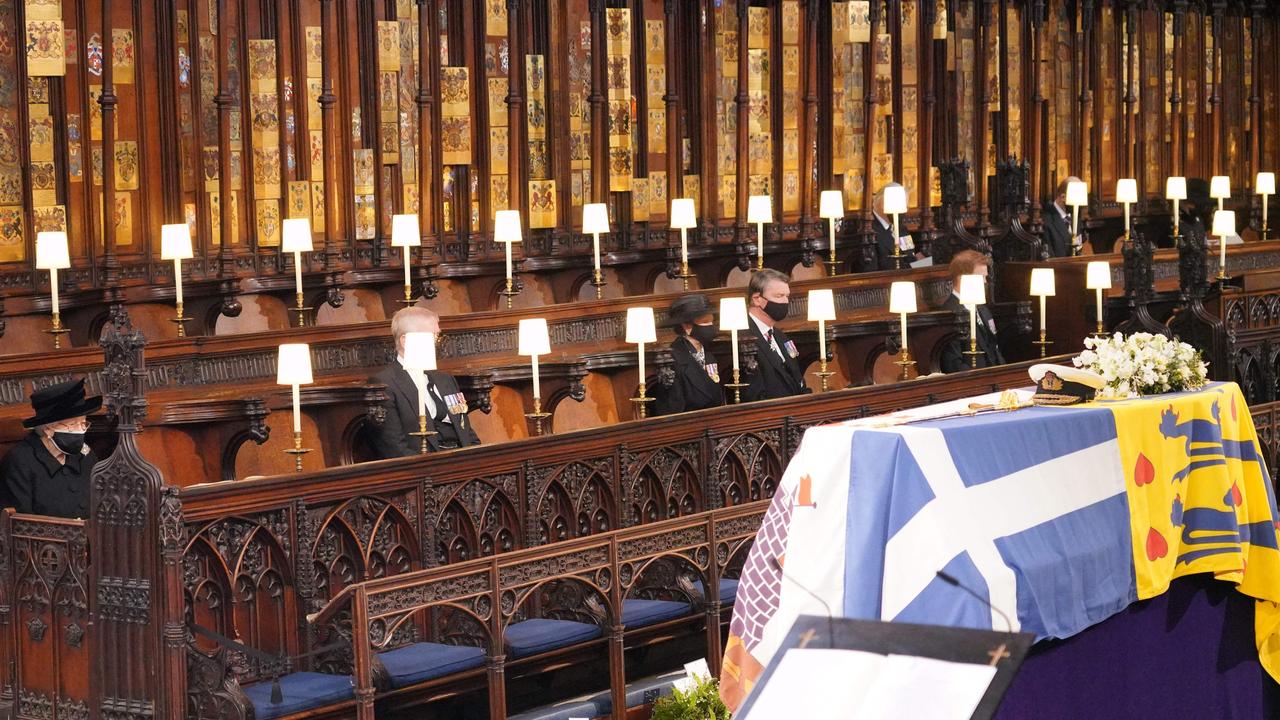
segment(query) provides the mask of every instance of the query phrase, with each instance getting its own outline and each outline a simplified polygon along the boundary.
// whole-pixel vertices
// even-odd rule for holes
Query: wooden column
[[[320,253],[324,268],[328,269],[334,249],[334,238],[338,224],[337,199],[337,183],[338,171],[336,149],[338,141],[335,128],[334,109],[337,99],[333,91],[333,77],[331,56],[334,36],[333,0],[321,0],[321,63],[322,67],[321,92],[318,101],[322,117],[324,180],[325,225],[323,243]]]
[[[976,5],[974,66],[973,75],[975,82],[980,83],[980,90],[975,93],[975,119],[977,143],[974,160],[974,196],[977,207],[978,223],[977,231],[980,236],[990,225],[990,216],[987,173],[988,148],[991,138],[989,104],[991,100],[987,69],[991,59],[987,57],[990,5],[995,0],[981,0]]]
[[[1128,0],[1125,10],[1125,20],[1128,51],[1125,60],[1128,80],[1123,97],[1125,117],[1123,125],[1124,133],[1123,178],[1138,178],[1136,148],[1139,141],[1136,115],[1134,114],[1138,99],[1132,88],[1138,81],[1139,73],[1137,25],[1139,21],[1138,4],[1132,0]]]
[[[1169,145],[1169,162],[1170,174],[1174,176],[1185,176],[1185,120],[1182,107],[1184,93],[1185,73],[1184,45],[1182,38],[1185,31],[1187,0],[1176,0],[1173,4],[1172,40],[1173,64],[1173,78],[1170,90],[1170,119],[1171,141]]]
[[[520,0],[508,0],[509,41],[509,85],[508,104],[510,183],[511,181],[510,208],[521,210],[521,223],[524,228],[528,227],[527,175],[528,155],[525,86],[525,60],[528,30],[524,20],[528,3]],[[601,22],[601,35],[595,35],[593,30],[592,44],[593,62],[596,54],[604,52],[604,28]],[[469,225],[469,205],[462,219],[462,225]],[[597,119],[593,108],[593,123]],[[607,167],[607,153],[604,159]]]
[[[1212,90],[1207,101],[1211,109],[1210,146],[1209,150],[1212,170],[1212,175],[1222,175],[1222,135],[1223,131],[1221,86],[1222,75],[1221,49],[1223,14],[1226,2],[1220,0],[1216,0],[1210,5],[1211,19],[1212,50],[1211,55]]]
[[[1045,136],[1046,125],[1044,121],[1045,105],[1041,80],[1044,60],[1042,31],[1045,23],[1045,0],[1033,0],[1030,9],[1031,48],[1031,61],[1029,77],[1030,93],[1030,111],[1027,115],[1031,126],[1026,130],[1024,145],[1031,172],[1030,204],[1029,221],[1026,228],[1034,235],[1039,235],[1041,231],[1040,203],[1048,194],[1048,171],[1044,153],[1048,140]]]
[[[115,145],[115,110],[118,100],[115,94],[113,80],[113,37],[111,12],[112,0],[102,0],[102,41],[103,45],[102,86],[99,102],[101,107],[103,156],[102,165],[103,187],[103,234],[104,248],[102,281],[106,288],[118,285],[120,278],[120,267],[117,255],[116,224],[114,219],[115,203],[115,163],[114,159]]]
[[[592,202],[603,203],[608,201],[609,189],[609,145],[607,119],[606,86],[607,70],[607,33],[605,25],[605,0],[589,0],[591,31],[591,93],[589,97],[591,130],[591,187],[589,195]],[[516,145],[513,138],[509,146],[512,150],[511,154],[514,158]],[[668,89],[672,81],[668,74]],[[672,53],[672,48],[668,46],[668,53]]]
[[[808,0],[804,4],[804,28],[802,46],[803,75],[805,90],[800,135],[800,184],[799,189],[801,201],[800,238],[823,237],[814,210],[819,197],[816,191],[813,168],[817,165],[816,150],[818,140],[817,119],[818,89],[818,20],[820,0]]]
[[[1261,166],[1261,149],[1262,121],[1260,88],[1265,81],[1262,74],[1262,59],[1263,47],[1261,41],[1263,29],[1263,15],[1267,3],[1256,0],[1250,5],[1250,41],[1252,45],[1252,65],[1249,71],[1252,75],[1250,94],[1248,98],[1250,123],[1249,144],[1249,161],[1250,175],[1247,180],[1251,190],[1250,195],[1261,202],[1261,198],[1253,195],[1252,190],[1256,173],[1268,169]],[[1259,215],[1257,224],[1260,232],[1261,224]]]
[[[862,69],[864,76],[865,105],[864,114],[864,184],[862,208],[862,233],[869,236],[872,232],[874,191],[872,182],[874,170],[874,130],[876,97],[875,81],[875,51],[881,18],[881,0],[871,0],[870,5],[869,29],[870,41],[863,55],[864,65]],[[869,243],[864,249],[864,260],[869,260],[871,269],[875,269],[875,247]]]
[[[218,92],[214,99],[218,114],[219,178],[219,230],[218,277],[233,277],[236,273],[231,241],[234,235],[232,207],[233,203],[231,148],[231,114],[233,98],[230,92],[228,62],[227,58],[229,37],[227,29],[228,3],[224,0],[217,0],[217,36],[215,40],[217,60]],[[108,64],[104,62],[104,74]]]
[[[357,39],[357,49],[361,46],[360,38],[364,38],[363,47],[373,49],[368,63],[361,63],[361,73],[373,89],[372,96],[372,114],[363,112],[363,105],[357,93],[355,105],[362,108],[362,120],[366,123],[372,137],[372,148],[374,175],[374,237],[369,240],[373,267],[380,267],[386,264],[387,244],[384,232],[384,209],[388,188],[384,180],[385,167],[382,156],[382,107],[380,85],[378,22],[384,18],[386,8],[384,3],[373,3],[368,6],[356,5],[356,12],[358,20]],[[396,192],[391,204],[393,209],[402,202],[403,194],[396,185]],[[399,118],[399,82],[393,103]],[[403,252],[405,260],[409,258],[411,251],[406,248]],[[394,6],[390,18],[396,19]],[[379,4],[384,12],[379,14]]]
[[[426,0],[416,0],[418,15],[418,91],[415,99],[418,111],[418,144],[416,162],[419,208],[420,246],[417,251],[417,268],[431,257],[431,237],[439,237],[433,232],[438,216],[435,191],[429,165],[436,163],[436,155],[432,152],[430,143],[436,133],[432,131],[434,99],[432,95],[432,84],[436,78],[430,56],[435,55],[438,64],[438,54],[430,51],[435,47],[430,27],[430,18],[436,14]],[[404,261],[408,263],[411,250],[406,248]]]
[[[735,242],[755,244],[749,236],[746,219],[749,193],[750,148],[749,133],[749,0],[738,0],[737,6],[738,20],[738,74],[737,93],[735,98],[737,115],[736,142],[738,153],[736,170],[735,219]],[[775,219],[779,218],[777,197],[773,199]]]
[[[683,197],[683,145],[680,132],[682,126],[679,103],[680,98],[677,78],[681,74],[676,70],[679,66],[679,35],[677,31],[677,0],[664,0],[666,80],[666,93],[663,98],[666,111],[666,138],[667,152],[665,157],[668,187],[667,195],[669,212],[670,200]]]
[[[430,165],[423,159],[422,166],[430,168],[430,194],[423,188],[424,203],[429,196],[432,227],[429,235],[434,241],[434,246],[423,247],[418,251],[428,266],[433,262],[444,262],[444,239],[442,113],[440,104],[436,103],[429,111],[430,139]],[[427,80],[427,86],[429,90],[438,86],[441,70],[441,57],[437,47],[439,32],[439,14],[434,0],[419,0],[421,12],[426,10],[426,37],[419,39],[425,45],[420,48],[420,57],[429,59],[422,71]],[[419,30],[423,31],[423,21],[420,13]]]
[[[918,203],[921,210],[920,221],[920,230],[925,238],[931,242],[934,228],[931,200],[932,193],[933,145],[934,124],[933,116],[936,100],[934,87],[935,81],[933,28],[937,20],[937,6],[933,0],[924,0],[921,4],[921,20],[918,26],[918,42],[922,50],[918,76],[920,103],[917,116],[917,125],[919,136],[918,181]]]

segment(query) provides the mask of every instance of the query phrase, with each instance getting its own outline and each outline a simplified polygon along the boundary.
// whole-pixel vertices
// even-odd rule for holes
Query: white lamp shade
[[[161,259],[166,260],[185,260],[193,257],[192,245],[189,226],[184,223],[179,224],[164,224],[161,229]]]
[[[772,223],[772,218],[771,197],[767,195],[754,195],[749,197],[748,208],[748,216],[747,221],[750,223]]]
[[[313,380],[309,345],[305,343],[288,343],[279,345],[277,372],[277,385],[298,385],[311,384]]]
[[[1179,176],[1170,176],[1166,182],[1166,199],[1171,200],[1187,200],[1186,178]]]
[[[696,227],[696,208],[693,198],[679,198],[672,200],[670,214],[670,227],[674,229],[691,229]]]
[[[435,334],[427,332],[409,332],[404,335],[403,364],[406,370],[424,371],[431,371],[437,369]]]
[[[890,293],[889,309],[891,313],[897,314],[917,312],[918,308],[915,283],[911,281],[896,281],[891,284]]]
[[[495,213],[494,240],[498,242],[515,243],[522,240],[521,220],[518,210],[502,210]]]
[[[1035,268],[1031,270],[1030,285],[1030,295],[1035,296],[1054,296],[1056,293],[1055,273],[1053,268]]]
[[[1129,178],[1125,179],[1118,179],[1116,187],[1116,201],[1119,203],[1137,203],[1138,197],[1136,179]]]
[[[607,204],[602,203],[591,203],[584,206],[583,213],[583,234],[594,234],[598,233],[605,234],[610,232]]]
[[[1263,195],[1268,195],[1275,194],[1275,174],[1271,172],[1260,172],[1256,174],[1255,185],[1255,193]]]
[[[418,247],[421,243],[419,220],[417,214],[401,214],[392,216],[392,229],[391,246],[396,247]]]
[[[626,343],[652,343],[656,341],[655,319],[653,309],[647,307],[635,307],[627,309],[626,330]]]
[[[546,318],[527,318],[519,320],[518,341],[518,354],[526,356],[542,355],[550,353],[549,335]]]
[[[1215,211],[1212,223],[1212,234],[1216,236],[1224,238],[1236,235],[1236,220],[1234,211],[1225,211]]]
[[[839,190],[824,190],[820,196],[820,217],[824,219],[840,219],[844,216],[843,193]]]
[[[834,302],[834,295],[832,289],[816,289],[809,291],[807,299],[808,311],[808,321],[814,322],[821,321],[834,321],[836,317]]]
[[[42,270],[65,269],[70,267],[69,252],[67,234],[62,231],[45,231],[37,234],[36,243],[36,268]]]
[[[1230,178],[1227,176],[1212,176],[1210,184],[1210,197],[1214,199],[1228,199],[1231,197],[1230,184]]]
[[[720,299],[720,329],[725,331],[736,330],[748,330],[747,308],[745,299],[741,297],[728,297]]]
[[[1082,181],[1070,181],[1067,186],[1065,200],[1067,205],[1072,206],[1083,206],[1088,204],[1088,192],[1086,183]]]
[[[975,306],[985,303],[985,278],[980,275],[964,275],[960,277],[959,298],[961,304]]]
[[[281,251],[290,253],[311,252],[313,248],[312,243],[312,236],[309,219],[305,218],[284,219],[282,226],[282,238]]]
[[[1086,279],[1086,287],[1091,290],[1102,289],[1109,289],[1112,287],[1110,265],[1104,261],[1092,261],[1087,264]]]
[[[902,214],[907,212],[907,200],[906,189],[901,185],[894,183],[885,187],[883,193],[883,209],[886,214]]]

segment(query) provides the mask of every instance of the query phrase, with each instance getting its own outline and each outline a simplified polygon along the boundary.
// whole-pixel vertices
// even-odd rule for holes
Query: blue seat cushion
[[[485,652],[477,647],[421,642],[377,654],[388,673],[393,688],[400,688],[434,678],[479,667],[484,664]]]
[[[555,619],[536,618],[516,623],[507,628],[505,639],[511,655],[516,658],[532,655],[594,639],[601,636],[601,629],[598,625]]]
[[[720,586],[719,599],[722,604],[733,604],[736,598],[736,596],[739,580],[735,578],[720,578]],[[695,581],[694,586],[706,597],[706,592],[704,585],[701,581]]]
[[[354,697],[351,677],[311,672],[296,672],[279,678],[282,694],[282,703],[271,703],[272,684],[270,680],[246,686],[243,690],[253,706],[257,720],[271,720],[279,717],[349,700]]]
[[[573,718],[596,718],[611,713],[607,692],[604,696],[605,705],[601,706],[599,702],[600,695],[584,696],[537,708],[515,715],[509,716],[507,720],[569,720]]]
[[[623,603],[622,624],[629,628],[646,626],[688,615],[692,607],[686,603],[671,601],[640,599],[626,599]]]

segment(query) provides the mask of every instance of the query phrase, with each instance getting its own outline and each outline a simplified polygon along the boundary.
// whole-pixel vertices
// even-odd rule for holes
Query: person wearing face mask
[[[672,385],[659,384],[655,393],[655,411],[659,416],[720,406],[725,403],[724,391],[720,383],[720,369],[715,357],[710,353],[710,345],[717,335],[713,310],[706,296],[699,294],[689,294],[676,299],[668,309],[666,325],[674,329],[678,336],[670,345],[674,374]]]
[[[401,309],[392,318],[391,328],[398,360],[386,367],[373,378],[374,382],[385,384],[389,398],[385,405],[385,418],[382,424],[373,427],[370,438],[375,457],[383,459],[420,454],[421,440],[409,434],[419,428],[419,410],[418,397],[420,380],[410,375],[403,365],[405,335],[410,332],[428,332],[440,337],[439,316],[431,310],[415,306]],[[428,430],[438,433],[428,437],[428,447],[431,452],[480,444],[480,440],[467,419],[469,408],[455,378],[450,374],[437,370],[426,372],[426,406]]]
[[[749,401],[786,397],[810,392],[803,381],[803,371],[798,362],[799,352],[795,344],[778,325],[787,317],[789,310],[789,276],[773,269],[764,269],[753,274],[747,289],[750,322],[746,337],[755,339],[756,347],[756,369],[745,377],[748,386],[743,393],[743,399]]]
[[[963,250],[955,254],[950,262],[949,269],[953,291],[940,308],[955,311],[964,321],[967,328],[968,309],[959,302],[959,278],[968,274],[975,274],[987,277],[989,270],[989,258],[984,254],[971,250]],[[977,305],[977,349],[980,353],[976,359],[976,368],[1005,364],[998,342],[996,326],[989,305]],[[945,373],[959,372],[972,369],[968,355],[969,343],[967,338],[957,335],[944,347],[940,362],[940,370]]]
[[[88,415],[98,410],[103,403],[100,396],[86,398],[83,379],[56,384],[36,391],[30,399],[35,415],[23,421],[23,426],[32,432],[12,447],[0,462],[0,505],[14,508],[17,512],[67,518],[87,518],[89,514],[89,478],[97,458],[84,441]]]

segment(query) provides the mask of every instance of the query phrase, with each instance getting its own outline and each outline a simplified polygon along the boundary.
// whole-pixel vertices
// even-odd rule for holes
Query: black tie
[[[427,391],[434,404],[435,411],[432,417],[437,422],[444,422],[447,418],[445,404],[434,383],[428,378],[426,382]]]
[[[773,330],[769,329],[766,335],[766,339],[772,348],[774,342],[773,337]]]

